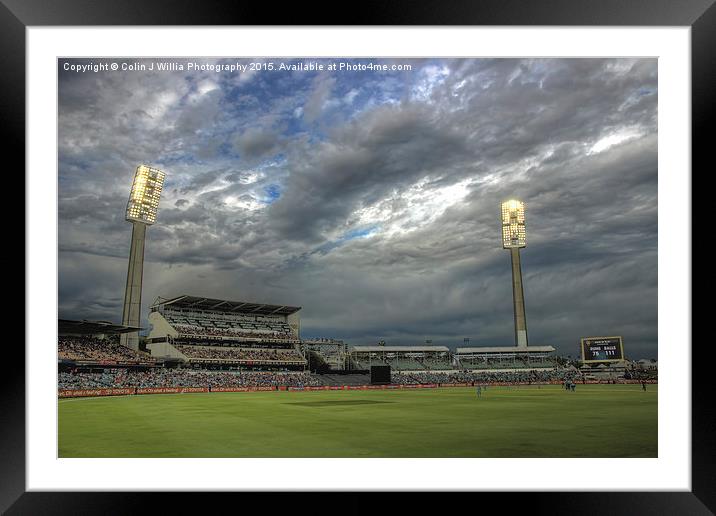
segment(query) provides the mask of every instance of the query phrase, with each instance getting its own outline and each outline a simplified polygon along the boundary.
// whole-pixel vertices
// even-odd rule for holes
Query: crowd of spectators
[[[430,370],[436,369],[439,370],[452,369],[452,365],[449,356],[437,357],[408,356],[403,355],[396,357],[386,357],[385,363],[396,369],[407,370],[405,369]]]
[[[543,368],[551,368],[556,367],[556,361],[554,357],[547,356],[543,357],[525,357],[517,356],[513,358],[492,358],[488,357],[460,358],[460,364],[464,369],[511,368],[532,368],[536,367]]]
[[[424,365],[427,369],[440,369],[444,370],[453,368],[451,360],[449,356],[445,356],[441,357],[437,357],[433,358],[427,357],[422,361]]]
[[[431,384],[442,383],[499,382],[529,382],[533,383],[582,379],[579,371],[563,369],[545,370],[494,372],[476,372],[462,371],[451,373],[430,371],[405,373],[393,373],[390,380],[395,384]]]
[[[108,368],[98,372],[63,371],[58,374],[58,389],[83,389],[145,387],[245,387],[268,386],[292,386],[299,387],[328,385],[320,375],[315,375],[305,371],[297,372],[255,371],[232,371],[178,368],[159,368],[141,369]],[[414,384],[485,383],[497,382],[514,383],[540,383],[556,381],[561,382],[580,383],[583,379],[581,373],[574,369],[557,369],[546,371],[517,371],[489,372],[459,371],[454,373],[427,371],[405,373],[392,372],[391,383],[405,385]],[[633,372],[631,378],[635,380]]]
[[[624,378],[628,379],[639,380],[653,380],[657,379],[658,375],[657,370],[646,370],[633,369],[627,370],[624,374]]]
[[[133,350],[120,344],[115,340],[109,338],[101,339],[89,336],[73,336],[71,337],[59,337],[58,342],[58,355],[59,359],[66,360],[111,361],[132,362],[152,362],[153,360],[148,354]]]
[[[393,369],[402,370],[449,370],[454,368],[451,358],[447,355],[443,356],[417,356],[400,355],[391,357],[387,356],[379,358],[375,357],[370,360],[364,357],[353,357],[354,362],[357,368],[368,369],[370,365],[390,365]],[[555,368],[557,364],[553,357],[535,358],[517,357],[513,359],[478,357],[480,358],[463,358],[460,363],[463,369],[498,369]]]
[[[358,358],[353,358],[354,366],[359,369],[367,369],[372,365],[390,365],[392,369],[401,370],[445,370],[452,369],[453,367],[449,356],[439,357],[428,357],[400,355],[399,356],[376,358],[368,359],[364,357]]]
[[[60,372],[58,378],[58,389],[78,389],[144,387],[241,387],[264,386],[319,386],[323,384],[319,377],[306,372],[282,372],[228,371],[153,368],[146,370],[118,369],[107,369],[101,372]]]
[[[191,346],[176,344],[175,347],[182,353],[191,359],[234,360],[265,361],[303,361],[303,357],[294,349],[260,349],[233,347],[223,347]]]
[[[290,340],[298,340],[292,332],[288,331],[283,332],[275,331],[254,331],[237,328],[226,328],[212,327],[196,326],[176,324],[174,327],[180,333],[189,335],[210,336],[218,336],[257,339]]]

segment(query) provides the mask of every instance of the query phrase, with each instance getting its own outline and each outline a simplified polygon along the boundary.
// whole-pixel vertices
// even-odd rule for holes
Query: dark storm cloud
[[[629,353],[636,358],[657,356],[657,64],[655,59],[413,60],[413,71],[390,74],[249,74],[242,76],[197,73],[60,75],[59,186],[60,312],[66,317],[119,320],[130,228],[123,216],[134,167],[144,161],[164,168],[168,174],[156,226],[148,230],[144,306],[158,295],[190,294],[301,305],[303,335],[343,337],[353,344],[372,343],[383,337],[390,343],[419,343],[430,337],[435,344],[461,345],[464,336],[473,344],[511,345],[513,339],[509,255],[500,248],[499,201],[516,196],[527,202],[528,247],[522,253],[530,344],[553,344],[566,354],[576,355],[580,336],[622,333]]]
[[[270,222],[279,230],[284,238],[317,240],[322,232],[328,231],[346,218],[357,206],[374,204],[391,190],[404,188],[423,176],[440,172],[469,153],[463,136],[451,126],[442,126],[432,119],[430,111],[421,106],[399,107],[388,106],[378,108],[335,130],[330,140],[292,157],[295,166],[287,181],[286,194],[269,209]]]
[[[277,136],[273,133],[262,129],[250,128],[237,136],[234,141],[234,147],[240,154],[243,158],[250,159],[261,158],[275,149],[278,142]]]

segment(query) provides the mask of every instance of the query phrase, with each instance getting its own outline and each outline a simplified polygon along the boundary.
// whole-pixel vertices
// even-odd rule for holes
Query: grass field
[[[59,399],[59,457],[657,457],[657,385],[649,385],[647,393],[638,385],[578,385],[575,392],[566,392],[560,386],[490,387],[479,400],[473,388],[459,388],[359,391],[266,392],[146,395],[122,397]]]

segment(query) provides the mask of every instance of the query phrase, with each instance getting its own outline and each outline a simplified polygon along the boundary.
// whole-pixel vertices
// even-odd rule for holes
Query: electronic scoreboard
[[[623,343],[621,335],[611,337],[590,337],[581,339],[581,346],[582,362],[588,363],[591,362],[614,362],[624,360]]]

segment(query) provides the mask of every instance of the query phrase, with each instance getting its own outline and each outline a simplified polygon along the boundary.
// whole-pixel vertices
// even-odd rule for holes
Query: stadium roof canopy
[[[105,321],[90,321],[84,320],[80,321],[61,319],[58,320],[58,335],[73,335],[84,334],[88,335],[97,334],[119,334],[139,331],[143,328],[120,325]]]
[[[157,307],[162,305],[169,306],[180,309],[187,309],[206,310],[237,313],[249,313],[263,315],[289,315],[299,311],[301,307],[244,302],[245,301],[233,301],[184,295],[169,299],[157,298],[151,308]]]
[[[447,352],[450,350],[445,346],[376,346],[353,346],[353,351],[358,352]]]
[[[456,348],[456,354],[467,354],[490,353],[527,353],[534,352],[541,353],[555,351],[555,348],[551,346],[534,346],[520,347],[513,346],[509,347],[478,347]]]

